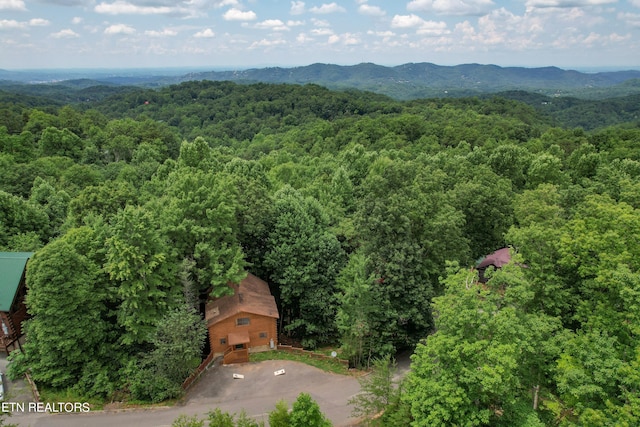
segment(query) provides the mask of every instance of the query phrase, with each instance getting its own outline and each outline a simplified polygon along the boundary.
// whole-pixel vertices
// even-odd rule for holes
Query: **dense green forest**
[[[198,314],[208,295],[222,295],[249,270],[269,282],[280,306],[285,333],[310,348],[337,343],[355,365],[368,367],[374,359],[416,347],[411,370],[389,410],[377,421],[389,425],[539,426],[544,425],[639,425],[640,416],[640,121],[621,111],[601,111],[627,120],[615,126],[575,128],[521,101],[501,97],[395,101],[381,95],[354,91],[335,92],[315,85],[253,84],[199,81],[152,90],[137,88],[117,91],[94,102],[58,103],[36,96],[24,99],[5,93],[0,98],[0,248],[9,251],[36,251],[27,271],[29,320],[23,354],[13,355],[13,374],[29,369],[40,386],[101,398],[161,400],[179,395],[181,382],[199,362],[205,333]],[[477,284],[476,259],[506,245],[512,247],[515,262],[493,274],[485,285]]]

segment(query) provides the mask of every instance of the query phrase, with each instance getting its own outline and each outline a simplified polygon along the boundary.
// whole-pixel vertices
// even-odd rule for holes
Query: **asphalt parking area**
[[[351,407],[346,402],[360,390],[357,378],[329,373],[305,364],[289,361],[264,361],[264,362],[212,367],[201,376],[188,392],[183,401],[175,406],[154,408],[120,410],[116,409],[79,414],[16,413],[8,421],[22,427],[170,427],[173,420],[182,414],[205,419],[208,412],[218,408],[229,413],[238,413],[243,410],[258,421],[268,422],[268,413],[274,409],[277,402],[282,399],[286,400],[290,407],[301,392],[309,393],[319,405],[322,411],[336,427],[356,426],[357,421],[351,417]],[[285,375],[275,376],[274,371],[285,369]],[[243,375],[245,379],[233,379],[233,373]]]
[[[351,418],[351,407],[346,402],[361,390],[357,378],[330,373],[302,363],[289,361],[264,361],[264,362],[222,366],[217,366],[208,370],[189,391],[184,406],[210,403],[214,409],[217,405],[223,409],[229,407],[243,409],[249,414],[259,419],[264,418],[273,409],[278,401],[284,399],[291,405],[301,392],[306,392],[318,403],[323,413],[337,426],[346,426],[354,424],[355,420]],[[273,372],[285,369],[285,374],[277,376]],[[244,379],[234,379],[234,374],[243,375]]]

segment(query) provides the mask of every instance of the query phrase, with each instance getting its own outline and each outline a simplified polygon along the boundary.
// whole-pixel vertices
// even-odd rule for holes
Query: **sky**
[[[599,68],[640,68],[640,0],[301,0],[0,0],[0,69],[201,67],[215,69],[238,69],[273,66],[298,66],[319,63],[350,65],[367,62],[390,66],[413,62],[429,62],[441,65],[474,63],[532,67],[549,66],[578,69]]]

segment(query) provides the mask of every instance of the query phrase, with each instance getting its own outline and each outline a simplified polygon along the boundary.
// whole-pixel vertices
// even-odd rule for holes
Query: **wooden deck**
[[[247,348],[237,349],[229,347],[225,352],[223,356],[223,364],[227,365],[237,363],[244,363],[249,362],[249,352]]]

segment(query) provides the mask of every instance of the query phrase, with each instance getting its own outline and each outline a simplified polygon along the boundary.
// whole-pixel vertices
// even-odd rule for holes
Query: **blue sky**
[[[306,65],[317,62],[349,65],[366,62],[392,66],[409,62],[431,62],[442,65],[476,63],[531,67],[553,65],[565,68],[608,67],[638,68],[640,64],[640,0],[339,0],[333,1],[287,0],[0,0],[0,69],[38,68],[78,68],[185,67],[238,68]]]

